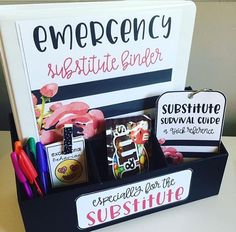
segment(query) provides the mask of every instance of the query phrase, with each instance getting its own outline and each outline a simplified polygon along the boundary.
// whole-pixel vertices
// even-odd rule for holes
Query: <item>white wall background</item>
[[[236,135],[236,58],[236,2],[205,2],[197,2],[197,14],[196,19],[190,59],[187,80],[187,84],[197,89],[206,88],[223,91],[227,98],[226,122],[225,123],[224,134],[231,135]]]
[[[224,132],[225,135],[236,135],[236,53],[236,1],[209,1],[196,1],[197,13],[194,33],[193,37],[191,54],[189,63],[189,67],[187,79],[187,85],[191,85],[194,89],[209,88],[222,91],[227,97],[227,105],[226,118]],[[8,130],[8,113],[10,112],[10,108],[5,83],[2,74],[2,70],[0,70],[0,130]],[[21,1],[10,1],[0,0],[0,3],[11,2],[23,2]],[[28,0],[27,2],[36,2]]]

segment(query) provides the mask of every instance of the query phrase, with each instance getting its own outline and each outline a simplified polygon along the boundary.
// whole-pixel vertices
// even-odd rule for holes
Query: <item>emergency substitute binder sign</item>
[[[43,132],[52,133],[41,122],[44,117],[51,113],[49,108],[58,101],[64,105],[76,102],[86,103],[92,109],[98,108],[103,111],[105,118],[123,115],[149,113],[154,113],[156,97],[168,90],[184,90],[195,18],[196,7],[192,1],[181,1],[160,3],[159,1],[105,1],[103,2],[85,2],[66,4],[50,4],[55,11],[51,12],[49,5],[30,5],[27,9],[19,7],[9,8],[2,10],[0,24],[2,37],[4,68],[7,74],[6,78],[17,131],[20,140],[31,136],[41,140]],[[41,98],[41,89],[52,84],[58,87],[58,91],[45,104]],[[39,123],[37,119],[40,107],[42,109]],[[32,93],[36,98],[32,102]],[[24,122],[27,117],[27,124]]]
[[[118,219],[152,209],[177,202],[185,200],[189,195],[192,172],[189,168],[188,170],[186,170],[166,175],[149,179],[131,184],[114,188],[108,190],[96,192],[84,195],[78,197],[76,201],[77,216],[79,229],[84,229],[112,221]]]

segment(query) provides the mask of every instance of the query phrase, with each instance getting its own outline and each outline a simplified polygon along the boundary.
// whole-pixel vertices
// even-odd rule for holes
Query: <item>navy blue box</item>
[[[153,148],[157,155],[154,156],[153,165],[149,172],[132,176],[118,180],[109,180],[105,171],[103,163],[106,162],[105,153],[105,147],[100,144],[104,137],[102,136],[97,138],[87,141],[87,150],[90,178],[89,183],[56,190],[44,197],[37,197],[31,200],[26,200],[20,184],[16,180],[17,188],[17,195],[20,208],[26,231],[28,232],[55,231],[60,232],[71,231],[89,231],[100,228],[145,215],[215,195],[219,193],[220,188],[228,156],[227,150],[221,142],[219,154],[201,158],[175,166],[171,166],[166,163],[164,157],[158,144],[153,141]],[[12,129],[12,141],[16,141],[16,133]]]

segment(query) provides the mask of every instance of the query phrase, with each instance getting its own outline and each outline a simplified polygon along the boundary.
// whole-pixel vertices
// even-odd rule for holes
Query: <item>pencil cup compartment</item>
[[[156,137],[152,132],[150,138],[152,151],[151,154],[152,154],[150,158],[150,170],[154,170],[161,169],[167,167],[167,163],[165,157]]]
[[[108,169],[106,153],[106,141],[105,132],[87,140],[86,141],[86,153],[88,165],[89,178],[91,181],[95,181],[101,183],[101,182],[106,180],[107,178]]]
[[[114,180],[109,173],[109,167],[107,155],[106,138],[106,137],[105,133],[104,133],[93,138],[86,140],[86,151],[89,169],[90,174],[95,178],[97,182],[102,182],[110,180]],[[159,169],[165,168],[167,165],[164,155],[156,138],[155,135],[151,134],[149,143],[151,144],[150,149],[148,152],[150,154],[148,162],[149,169],[145,172],[147,172]]]
[[[89,177],[90,182],[56,189],[51,193],[43,197],[36,197],[30,201],[25,199],[22,185],[16,180],[18,201],[26,231],[32,231],[36,232],[47,231],[90,231],[134,218],[180,205],[218,194],[220,187],[228,155],[222,143],[221,145],[220,154],[216,156],[208,157],[204,159],[200,159],[195,162],[190,162],[179,165],[174,165],[166,167],[166,161],[159,144],[155,136],[151,135],[152,147],[152,155],[150,158],[150,171],[143,174],[130,176],[131,177],[112,181],[106,181],[108,170],[105,133],[86,141],[86,147]],[[144,189],[145,186],[152,186],[151,183],[158,183],[164,180],[169,180],[170,177],[174,180],[175,185],[182,184],[182,180],[188,181],[188,193],[185,199],[180,199],[180,201],[143,211],[138,212],[133,215],[121,218],[84,229],[79,228],[78,225],[80,222],[80,212],[86,212],[86,207],[78,208],[77,212],[76,203],[78,199],[95,194],[97,197],[90,198],[93,200],[108,194],[108,191],[115,191],[115,194],[119,194],[120,188],[124,190],[132,185]],[[12,131],[12,143],[17,139],[14,129]],[[150,190],[150,194],[155,194],[159,189]],[[189,179],[186,179],[186,173],[190,173]],[[140,196],[140,202],[147,198]],[[214,175],[206,175],[206,169],[208,173],[214,173]],[[54,221],[58,223],[48,223]],[[129,197],[128,201],[132,200]],[[45,224],[48,227],[45,229]]]

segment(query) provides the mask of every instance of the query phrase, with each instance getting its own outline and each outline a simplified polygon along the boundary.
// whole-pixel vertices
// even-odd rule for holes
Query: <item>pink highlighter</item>
[[[16,152],[12,152],[11,154],[11,158],[12,162],[17,178],[19,181],[19,182],[23,184],[27,198],[31,199],[32,197],[33,199],[33,194],[30,186],[25,176],[20,168],[18,161],[17,155]]]

